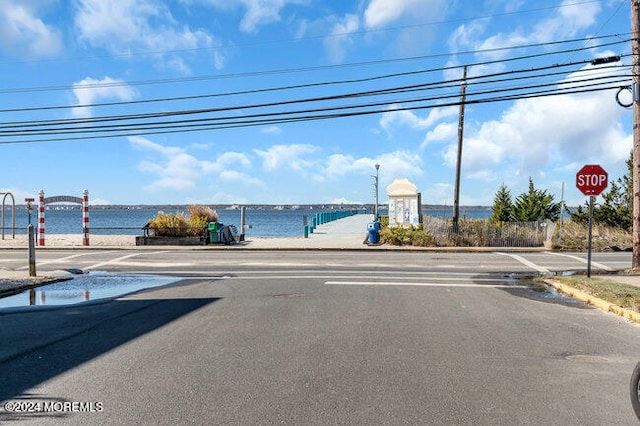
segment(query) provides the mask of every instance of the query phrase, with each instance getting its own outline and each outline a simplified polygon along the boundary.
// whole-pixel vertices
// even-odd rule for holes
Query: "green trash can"
[[[209,239],[210,243],[218,243],[220,240],[220,227],[218,222],[210,222],[208,226],[209,234]]]

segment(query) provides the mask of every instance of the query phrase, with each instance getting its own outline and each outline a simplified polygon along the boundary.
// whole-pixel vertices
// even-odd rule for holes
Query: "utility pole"
[[[640,98],[640,42],[639,38],[640,34],[640,0],[631,0],[631,25],[632,37],[631,41],[632,47],[633,111],[633,165],[632,169],[633,189],[633,242],[632,269],[640,269]]]
[[[461,171],[462,148],[463,144],[464,116],[466,97],[466,88],[467,66],[464,65],[463,72],[460,100],[460,106],[458,130],[458,149],[457,153],[456,176],[454,192],[453,209],[453,228],[454,232],[458,233],[459,207],[460,179]]]

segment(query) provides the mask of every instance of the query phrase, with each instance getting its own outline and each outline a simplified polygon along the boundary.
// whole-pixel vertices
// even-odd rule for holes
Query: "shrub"
[[[183,213],[166,213],[159,211],[155,218],[149,220],[149,226],[154,236],[169,236],[173,237],[192,236],[205,236],[208,222],[215,222],[218,218],[217,212],[205,206],[199,205],[193,205],[188,207],[189,218]]]
[[[149,220],[150,228],[154,236],[185,236],[189,223],[187,217],[182,213],[165,213],[161,211],[156,215],[156,217]]]
[[[200,205],[193,205],[188,207],[188,212],[191,219],[198,218],[204,218],[206,222],[217,222],[218,216],[217,212],[206,206]]]
[[[436,246],[438,245],[436,240],[432,234],[418,226],[404,227],[393,227],[383,226],[380,232],[380,239],[383,244],[398,245],[398,246],[407,245],[426,247]]]

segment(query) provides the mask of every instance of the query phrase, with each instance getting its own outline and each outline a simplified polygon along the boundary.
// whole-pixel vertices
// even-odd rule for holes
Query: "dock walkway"
[[[317,226],[313,233],[309,233],[309,238],[303,238],[301,229],[301,236],[298,238],[254,238],[248,237],[246,243],[247,248],[266,249],[317,249],[321,248],[334,249],[360,249],[369,247],[364,243],[368,237],[367,224],[373,220],[373,214],[358,214],[330,222]]]

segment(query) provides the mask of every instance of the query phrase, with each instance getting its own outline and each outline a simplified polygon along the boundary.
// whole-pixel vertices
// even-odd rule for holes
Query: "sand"
[[[89,246],[118,247],[135,246],[135,235],[90,235],[89,240]],[[45,234],[45,247],[83,247],[83,234]],[[19,247],[28,248],[28,240],[26,235],[16,235],[15,238],[10,234],[5,233],[4,239],[0,239],[0,248],[14,248]]]

